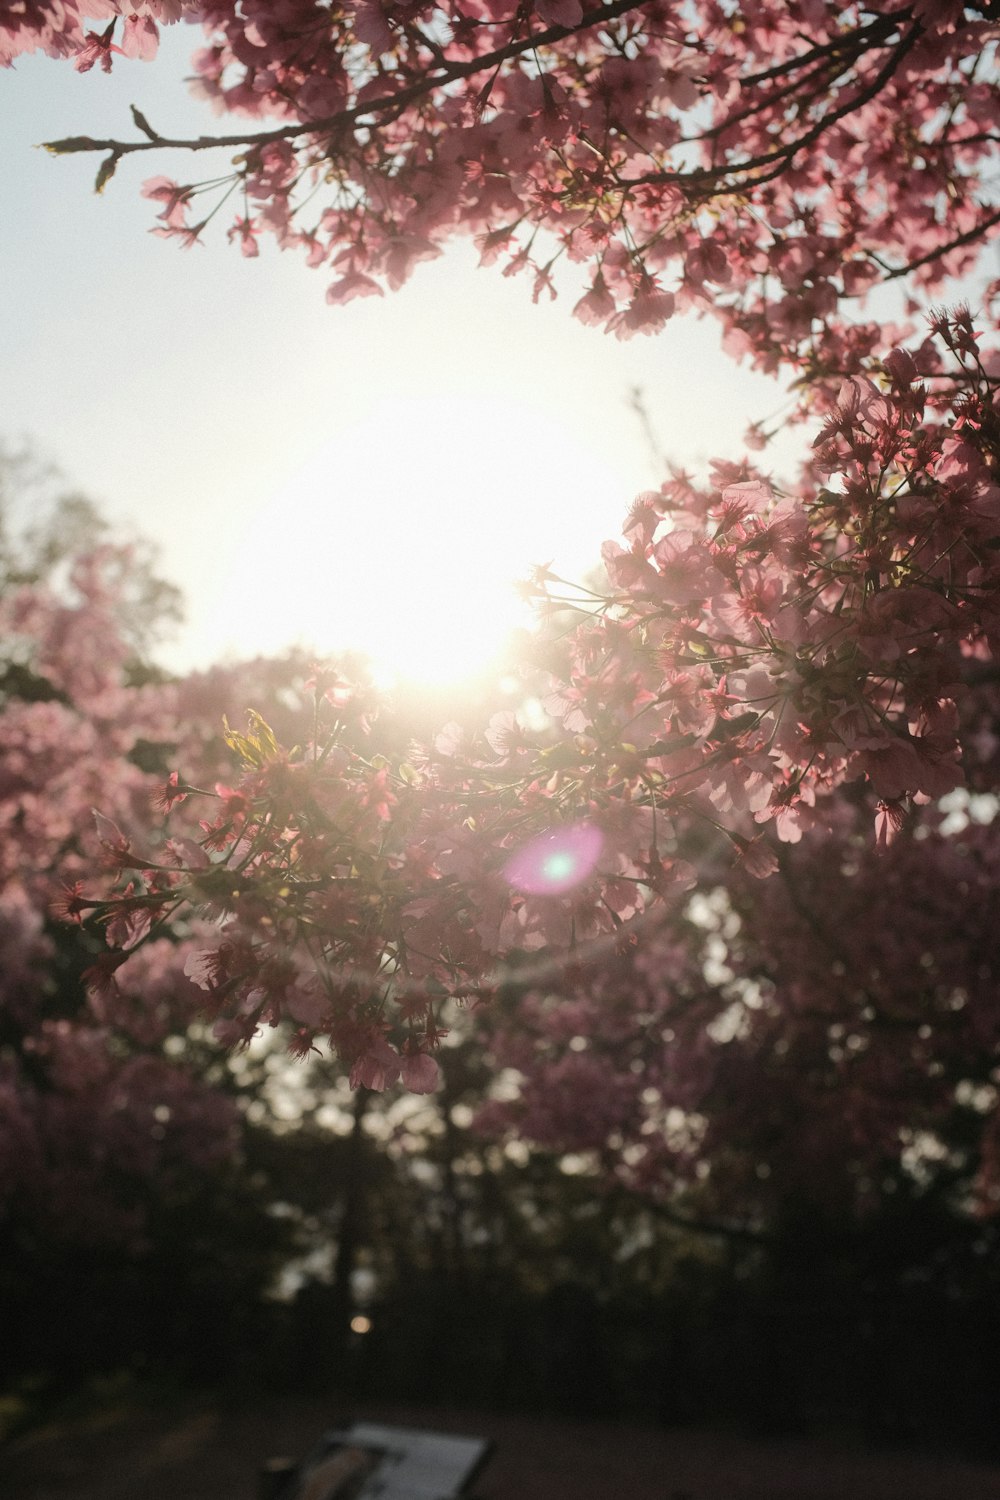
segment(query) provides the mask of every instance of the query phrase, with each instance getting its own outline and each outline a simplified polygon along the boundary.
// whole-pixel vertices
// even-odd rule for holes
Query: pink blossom
[[[208,221],[203,221],[193,226],[181,225],[171,225],[163,227],[154,227],[151,232],[159,237],[176,239],[180,244],[181,248],[186,250],[203,243],[200,237]]]
[[[126,55],[122,48],[112,43],[116,22],[113,18],[103,33],[86,32],[84,40],[75,56],[74,67],[79,72],[89,71],[99,61],[103,71],[110,72],[112,67],[113,54]]]
[[[128,952],[144,941],[150,931],[155,909],[149,905],[142,905],[137,898],[127,909],[120,909],[107,925],[106,932],[109,945]],[[129,886],[125,893],[127,898],[133,888]]]
[[[175,836],[168,839],[165,846],[166,853],[177,863],[179,869],[194,870],[203,870],[209,868],[211,863],[208,854],[202,846],[188,836]]]
[[[375,295],[384,296],[384,291],[373,279],[359,271],[351,271],[329,286],[325,299],[330,303],[345,303],[355,298]]]
[[[427,1053],[408,1053],[403,1056],[401,1063],[401,1076],[404,1087],[414,1094],[425,1094],[435,1092],[441,1085],[441,1073],[437,1062]]]
[[[660,332],[675,311],[675,299],[672,293],[661,290],[654,278],[645,277],[626,308],[612,317],[608,323],[608,329],[618,338],[623,340],[631,338],[637,333],[652,334]]]
[[[121,53],[128,58],[137,58],[147,61],[155,58],[158,50],[159,42],[159,31],[154,21],[150,16],[126,15],[124,21]]]
[[[94,807],[92,814],[98,837],[107,857],[116,864],[129,855],[131,847],[129,840],[116,823]]]
[[[241,252],[245,258],[256,258],[259,254],[257,239],[261,229],[248,217],[237,217],[227,236],[231,240],[238,236],[240,243]]]
[[[354,1089],[362,1086],[380,1093],[390,1087],[399,1079],[404,1064],[398,1053],[382,1038],[375,1038],[353,1065],[350,1072],[350,1086]]]
[[[573,308],[573,315],[584,324],[594,326],[606,323],[616,311],[616,304],[608,289],[601,272],[598,270],[590,290],[580,298]]]
[[[154,808],[165,814],[170,811],[171,807],[186,800],[188,791],[180,785],[178,772],[173,771],[165,782],[154,788],[150,799]]]
[[[185,225],[186,209],[194,190],[190,185],[180,185],[165,176],[160,175],[144,181],[141,191],[143,196],[164,203],[165,207],[160,216],[169,227],[179,228]]]
[[[756,879],[766,879],[778,870],[779,864],[776,854],[767,842],[759,836],[752,840],[737,839],[740,862],[749,874]]]
[[[880,801],[877,805],[875,824],[876,832],[876,847],[879,852],[886,851],[905,823],[906,815],[905,807],[898,801]]]

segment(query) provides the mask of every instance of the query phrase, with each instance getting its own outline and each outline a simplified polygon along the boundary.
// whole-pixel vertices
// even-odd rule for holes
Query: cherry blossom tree
[[[403,760],[367,748],[376,706],[365,689],[338,677],[317,678],[304,748],[286,750],[260,715],[227,739],[243,764],[243,777],[212,792],[173,775],[159,794],[165,807],[209,799],[198,840],[177,847],[179,864],[155,859],[109,820],[99,830],[105,858],[128,883],[112,904],[81,895],[75,914],[92,913],[106,930],[112,967],[188,905],[213,912],[222,935],[190,968],[221,1037],[246,1043],[263,1021],[291,1020],[299,1049],[327,1034],[357,1083],[432,1088],[446,998],[476,1002],[496,990],[509,954],[537,954],[543,974],[553,952],[584,966],[635,940],[658,910],[719,873],[719,845],[750,876],[770,876],[804,836],[833,839],[868,819],[867,842],[885,850],[921,809],[964,786],[963,740],[984,733],[979,679],[990,677],[996,499],[992,387],[965,314],[936,325],[953,365],[945,367],[932,343],[888,359],[884,389],[861,376],[848,381],[822,432],[802,491],[775,498],[762,478],[723,473],[716,494],[678,476],[636,503],[626,528],[627,548],[609,543],[604,556],[613,592],[588,600],[579,626],[560,640],[540,639],[535,670],[547,684],[548,729],[532,733],[512,714],[497,714],[480,735],[451,726]],[[918,382],[919,362],[953,377],[939,399]],[[550,610],[561,606],[554,579],[541,579]]]
[[[0,943],[0,1231],[6,1244],[0,1290],[5,1333],[0,1379],[91,1371],[104,1358],[127,1359],[151,1332],[156,1285],[175,1241],[197,1220],[196,1243],[168,1275],[177,1305],[159,1350],[162,1360],[197,1358],[201,1345],[184,1334],[189,1316],[225,1323],[227,1279],[251,1298],[276,1268],[280,1237],[245,1169],[246,1126],[221,1052],[195,1026],[200,992],[182,973],[193,935],[161,936],[143,945],[130,978],[112,986],[106,943],[62,919],[83,877],[95,892],[103,887],[94,806],[137,835],[163,843],[150,795],[175,753],[210,777],[229,765],[219,719],[251,691],[271,703],[294,677],[294,663],[218,671],[173,682],[140,655],[176,604],[175,592],[157,580],[144,547],[114,542],[93,506],[24,454],[0,454]],[[238,1263],[230,1243],[237,1235],[258,1248]],[[12,518],[27,511],[32,522],[19,528]]]
[[[662,1191],[705,1168],[739,1200],[763,1148],[727,1092],[752,1071],[757,1099],[786,1055],[803,1064],[794,1108],[810,1113],[832,1068],[854,1090],[861,1143],[799,1138],[794,1171],[812,1170],[842,1143],[861,1197],[876,1154],[930,1161],[956,1111],[983,1125],[964,1172],[969,1201],[995,1206],[995,1041],[972,927],[961,958],[948,952],[947,871],[973,893],[994,835],[953,831],[941,800],[994,790],[1000,432],[995,282],[976,311],[932,307],[952,277],[971,272],[1000,217],[991,177],[999,126],[996,4],[793,5],[520,4],[198,3],[0,5],[1,57],[39,47],[83,70],[154,54],[160,24],[199,22],[208,42],[195,56],[196,91],[249,128],[188,141],[168,139],[136,108],[134,139],[53,141],[55,154],[99,152],[98,190],[127,154],[188,159],[219,145],[237,153],[224,180],[154,175],[145,184],[161,236],[194,246],[225,203],[237,204],[227,235],[250,257],[265,233],[326,271],[329,302],[394,290],[453,235],[472,234],[485,263],[530,276],[536,300],[577,275],[574,315],[624,338],[657,331],[682,311],[717,316],[730,354],[793,380],[799,399],[788,419],[813,423],[812,455],[796,479],[780,483],[754,462],[716,465],[707,483],[677,471],[631,507],[621,539],[604,546],[606,585],[579,591],[540,567],[528,585],[548,623],[525,666],[549,718],[499,713],[486,726],[450,725],[426,743],[386,753],[373,729],[382,710],[365,683],[332,668],[317,670],[300,726],[285,740],[259,709],[225,736],[239,767],[216,785],[177,759],[158,796],[180,831],[162,845],[107,811],[96,823],[102,863],[121,877],[113,895],[82,878],[64,907],[108,943],[96,977],[114,996],[165,933],[196,914],[218,924],[187,965],[218,1038],[235,1046],[280,1023],[300,1054],[326,1038],[357,1085],[433,1090],[454,1002],[477,1008],[515,980],[526,997],[517,1027],[493,1030],[497,1061],[524,1078],[517,1107],[490,1106],[483,1119],[612,1154],[608,1169]],[[873,924],[892,892],[925,905],[928,938],[896,943],[891,970]],[[894,1109],[887,1037],[899,1035],[915,1094]],[[900,313],[887,322],[883,288],[898,283]],[[720,912],[715,954],[698,913]]]

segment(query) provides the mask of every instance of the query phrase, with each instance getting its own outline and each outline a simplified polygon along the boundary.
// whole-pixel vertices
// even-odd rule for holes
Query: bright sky
[[[330,272],[309,270],[299,255],[266,248],[259,261],[246,261],[225,240],[229,206],[209,229],[206,246],[185,251],[148,233],[155,213],[137,189],[157,172],[193,181],[211,174],[211,162],[153,154],[126,160],[100,198],[91,191],[97,158],[49,156],[36,143],[74,134],[133,137],[128,105],[135,102],[161,133],[216,134],[222,122],[188,96],[182,81],[199,32],[181,24],[165,31],[161,57],[152,65],[118,59],[110,76],[31,56],[0,76],[0,132],[4,141],[4,207],[0,222],[0,440],[29,438],[110,516],[159,543],[163,573],[185,590],[189,622],[164,659],[178,669],[301,643],[329,652],[345,645],[369,650],[383,671],[429,682],[461,677],[490,655],[522,610],[510,585],[534,563],[550,561],[570,576],[580,576],[619,527],[633,495],[661,478],[628,400],[639,386],[664,453],[697,471],[713,456],[738,457],[747,423],[780,409],[782,394],[773,382],[738,369],[720,353],[716,324],[676,320],[657,338],[620,343],[571,319],[571,289],[552,306],[531,306],[529,281],[476,268],[472,248],[463,243],[418,271],[402,292],[333,309],[323,299]],[[768,456],[790,473],[798,434]]]

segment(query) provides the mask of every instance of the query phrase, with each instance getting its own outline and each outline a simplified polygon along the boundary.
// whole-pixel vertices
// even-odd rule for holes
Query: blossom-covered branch
[[[99,1],[105,32],[86,35],[75,6],[0,7],[0,61],[32,46],[110,68],[114,53],[152,57],[159,22],[201,22],[209,42],[195,57],[195,90],[220,112],[279,121],[265,130],[167,139],[134,110],[140,140],[73,138],[50,143],[56,153],[106,152],[98,181],[103,188],[121,157],[135,152],[237,148],[232,174],[206,183],[154,176],[144,190],[162,208],[157,232],[190,246],[234,188],[244,202],[230,236],[251,256],[264,233],[335,273],[326,294],[334,304],[395,288],[455,235],[473,236],[484,262],[532,275],[535,296],[557,294],[552,268],[560,261],[581,267],[586,282],[574,314],[624,337],[660,330],[672,315],[689,307],[721,317],[731,351],[767,369],[783,363],[809,370],[814,384],[825,368],[857,370],[877,346],[879,326],[847,327],[838,307],[905,269],[913,292],[931,292],[970,267],[997,214],[990,169],[1000,124],[993,86],[999,20],[992,4],[901,5],[874,16],[862,6],[756,4],[732,14],[706,3],[678,12],[658,4],[613,3],[585,10],[578,0],[506,5],[479,0],[401,7],[370,0],[333,10],[315,0],[284,0],[282,6]]]

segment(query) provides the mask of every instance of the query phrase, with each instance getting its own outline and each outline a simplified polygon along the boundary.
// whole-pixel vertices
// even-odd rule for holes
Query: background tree
[[[289,1251],[288,1236],[268,1211],[268,1195],[249,1167],[248,1135],[224,1056],[193,1020],[193,987],[183,974],[185,944],[165,939],[149,945],[132,984],[112,988],[100,977],[88,997],[84,976],[107,948],[62,919],[81,871],[92,872],[97,847],[93,808],[97,801],[128,827],[152,831],[157,817],[149,793],[164,772],[163,757],[182,746],[209,776],[225,754],[218,716],[230,692],[238,703],[251,679],[262,688],[268,671],[222,671],[177,683],[152,667],[144,649],[177,610],[177,592],[157,578],[145,548],[112,544],[95,506],[63,485],[58,475],[24,452],[5,454],[0,469],[0,637],[4,667],[0,687],[0,846],[0,928],[5,962],[0,983],[0,1211],[5,1248],[0,1294],[4,1332],[0,1376],[4,1386],[32,1381],[36,1392],[62,1391],[93,1371],[130,1366],[217,1376],[228,1363],[225,1346],[253,1350],[253,1308]]]

